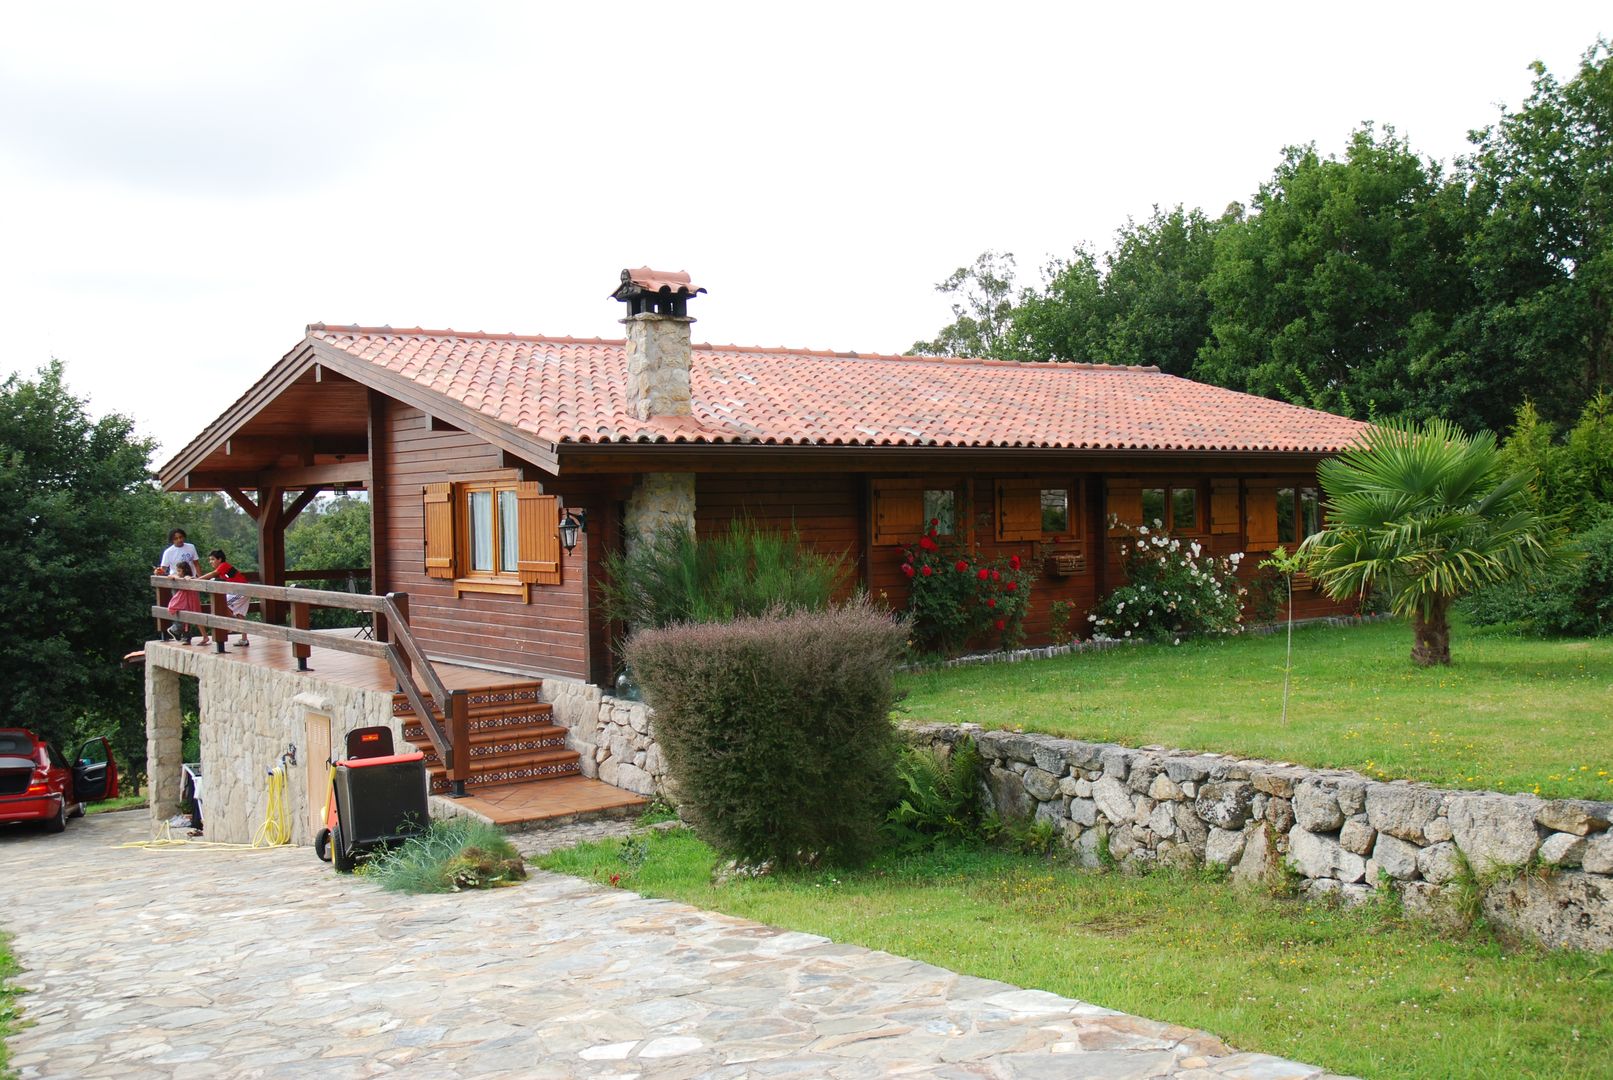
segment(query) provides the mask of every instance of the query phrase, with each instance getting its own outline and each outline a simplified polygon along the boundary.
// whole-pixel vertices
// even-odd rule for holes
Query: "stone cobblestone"
[[[1323,1070],[1264,1055],[1236,1053],[1208,1034],[875,952],[541,872],[520,887],[444,896],[404,897],[334,873],[304,848],[137,850],[118,846],[148,836],[146,814],[126,811],[77,821],[63,837],[18,830],[0,831],[0,867],[32,886],[9,894],[0,922],[15,937],[25,1025],[11,1040],[12,1063],[23,1080],[335,1077],[722,1078],[754,1076],[1016,1078],[1061,1077],[1322,1080]],[[528,848],[608,834],[626,824],[603,821],[522,837]]]

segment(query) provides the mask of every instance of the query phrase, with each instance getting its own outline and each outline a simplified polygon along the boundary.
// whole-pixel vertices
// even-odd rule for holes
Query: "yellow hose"
[[[157,836],[150,840],[114,845],[119,848],[135,848],[149,850],[169,850],[177,848],[212,849],[226,849],[239,851],[264,850],[288,844],[292,836],[287,803],[287,774],[283,763],[269,773],[268,798],[265,816],[250,844],[220,842],[173,837],[170,824],[164,822]]]

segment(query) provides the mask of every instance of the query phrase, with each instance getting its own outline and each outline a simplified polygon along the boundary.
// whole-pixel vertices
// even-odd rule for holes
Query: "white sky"
[[[606,298],[623,266],[687,269],[711,292],[694,306],[696,341],[901,352],[950,320],[932,284],[988,247],[1017,253],[1023,281],[1079,241],[1103,249],[1123,220],[1178,201],[1216,213],[1270,176],[1284,145],[1311,141],[1336,152],[1359,121],[1393,123],[1421,153],[1445,160],[1465,148],[1465,134],[1527,95],[1531,59],[1567,78],[1598,34],[1613,34],[1606,3],[1409,3],[1077,6],[1004,3],[615,4],[79,3],[56,1],[0,8],[0,313],[7,331],[0,369],[31,371],[55,355],[95,410],[128,412],[172,454],[298,341],[309,321],[617,337],[620,306]]]

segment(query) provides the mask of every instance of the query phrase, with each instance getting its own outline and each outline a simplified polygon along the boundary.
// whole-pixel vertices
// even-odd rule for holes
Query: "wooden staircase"
[[[541,701],[541,681],[528,682],[468,691],[468,710],[470,745],[470,775],[465,784],[467,793],[487,788],[580,774],[579,753],[566,747],[567,730],[553,722],[551,705]],[[448,795],[450,784],[439,756],[404,694],[393,694],[393,715],[402,722],[404,738],[425,754],[431,794]],[[435,714],[442,723],[441,713],[433,706]]]

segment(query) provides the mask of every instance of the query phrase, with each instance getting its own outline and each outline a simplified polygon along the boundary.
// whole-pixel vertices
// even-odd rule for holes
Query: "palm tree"
[[[1308,538],[1300,549],[1310,573],[1333,599],[1360,597],[1381,588],[1395,614],[1411,617],[1414,633],[1412,660],[1419,665],[1450,664],[1448,609],[1457,598],[1494,583],[1537,572],[1563,561],[1563,530],[1534,510],[1528,495],[1532,473],[1509,471],[1490,432],[1469,435],[1448,421],[1432,420],[1421,426],[1406,422],[1386,422],[1370,429],[1363,444],[1321,464],[1318,475],[1328,503],[1324,530]]]

